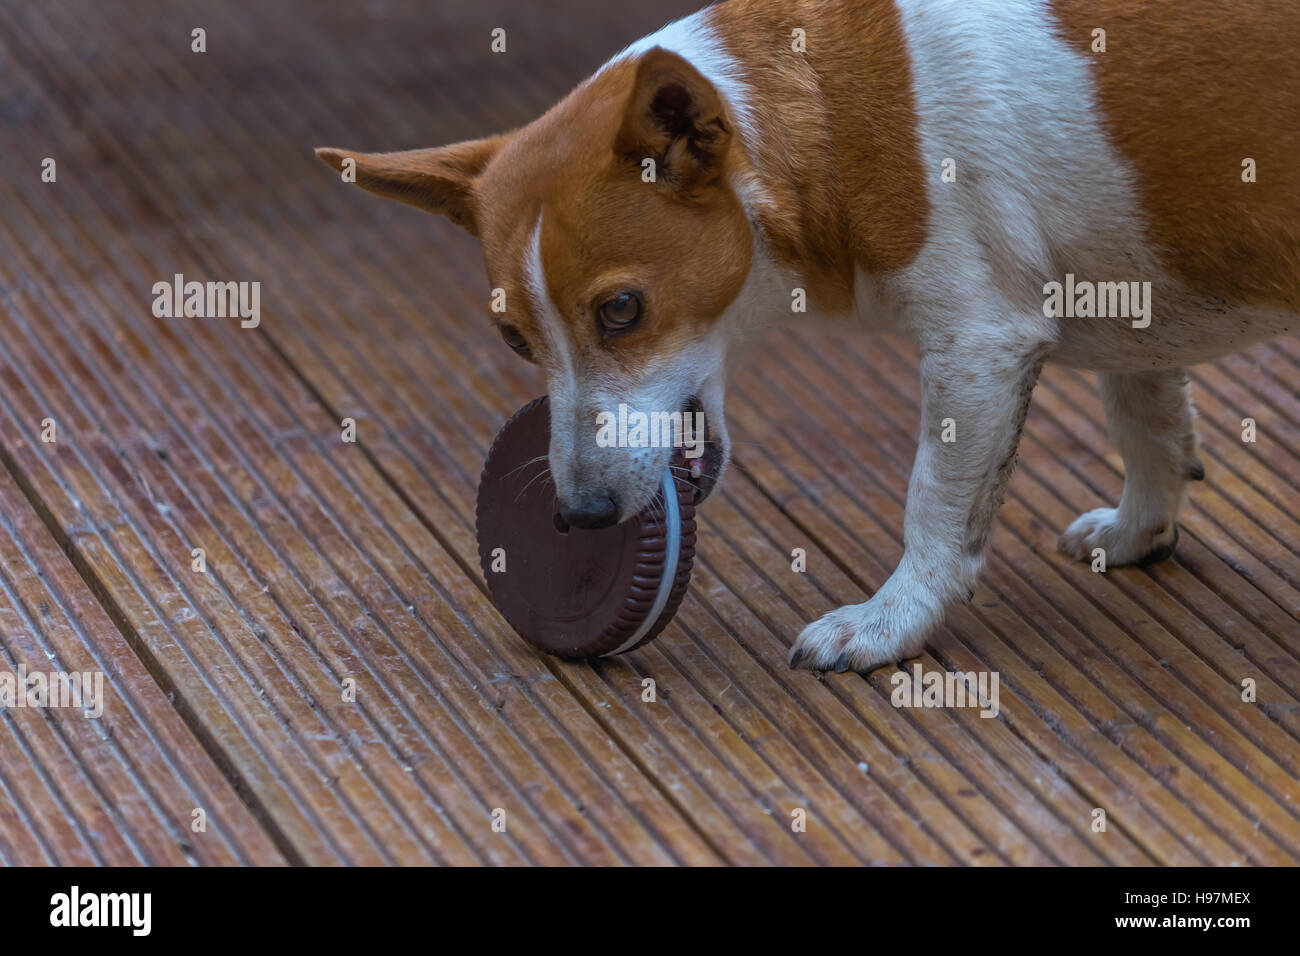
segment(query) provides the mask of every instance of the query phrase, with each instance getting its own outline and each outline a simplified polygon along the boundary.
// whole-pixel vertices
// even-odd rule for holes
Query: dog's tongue
[[[683,448],[679,447],[675,449],[671,464],[676,468],[681,468],[689,475],[691,480],[698,483],[703,474],[704,468],[703,456],[697,456],[689,459],[685,457]]]

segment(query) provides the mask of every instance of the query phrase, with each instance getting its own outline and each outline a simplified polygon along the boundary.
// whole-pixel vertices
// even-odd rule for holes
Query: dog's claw
[[[793,669],[797,668],[801,659],[805,656],[806,650],[805,648],[796,648],[793,652],[789,660],[789,666]]]
[[[1172,541],[1156,548],[1141,557],[1135,562],[1138,567],[1146,567],[1170,558],[1174,554],[1179,538],[1179,528],[1175,524],[1174,529],[1174,536]]]
[[[833,668],[836,673],[843,673],[849,669],[850,665],[850,654],[846,652],[840,655],[836,660]]]

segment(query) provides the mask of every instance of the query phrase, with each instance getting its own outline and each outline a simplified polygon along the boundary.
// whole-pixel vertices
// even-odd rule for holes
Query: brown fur
[[[1300,7],[1292,0],[1257,0],[1237,5],[1207,0],[1119,3],[1090,0],[1054,0],[1052,5],[1066,41],[1093,62],[1106,125],[1117,146],[1136,170],[1141,204],[1150,234],[1165,269],[1188,285],[1234,304],[1281,305],[1293,310],[1300,308],[1300,105],[1293,91],[1300,87]],[[1249,157],[1257,161],[1257,183],[1242,182],[1242,160]],[[1092,53],[1092,29],[1106,29],[1107,53]]]
[[[730,52],[744,62],[760,131],[756,162],[774,195],[776,209],[765,216],[765,226],[784,265],[806,278],[810,298],[823,312],[840,313],[851,307],[854,266],[879,275],[907,266],[924,244],[927,208],[909,63],[899,15],[891,0],[798,0],[779,6],[763,0],[733,0],[715,7],[710,18]],[[807,30],[805,53],[792,51],[792,30]]]
[[[346,158],[355,160],[356,184],[374,193],[429,211],[443,214],[472,234],[478,233],[472,185],[474,178],[481,173],[504,141],[502,137],[491,137],[445,147],[376,154],[353,153],[327,148],[316,149],[316,154],[325,162],[341,172]]]

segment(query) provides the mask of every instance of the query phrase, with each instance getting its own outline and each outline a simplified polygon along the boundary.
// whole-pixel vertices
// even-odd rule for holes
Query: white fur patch
[[[924,174],[930,205],[926,247],[911,268],[911,286],[929,297],[969,297],[970,289],[988,285],[1018,311],[1041,314],[1044,283],[1065,259],[1091,273],[1120,276],[1140,269],[1148,279],[1155,268],[1141,227],[1133,175],[1104,133],[1087,61],[1065,45],[1041,0],[1007,0],[994,4],[954,0],[897,0],[912,66]],[[943,182],[941,173],[945,159],[955,161],[956,182]],[[1124,260],[1123,251],[1140,250],[1141,261]]]
[[[571,342],[563,317],[550,297],[540,248],[543,214],[539,213],[526,253],[523,275],[537,325],[546,341],[549,366],[547,370],[549,403],[552,423],[550,452],[552,476],[562,494],[572,489],[572,465],[575,448],[580,439],[577,430],[577,418],[579,403],[579,387]]]

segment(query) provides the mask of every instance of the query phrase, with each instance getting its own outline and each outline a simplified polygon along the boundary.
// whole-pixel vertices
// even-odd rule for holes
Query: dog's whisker
[[[549,467],[542,470],[536,475],[531,478],[520,490],[516,496],[515,501],[517,502],[537,481],[550,475]]]
[[[548,455],[542,455],[530,460],[522,463],[518,466],[510,471],[505,477],[511,477],[520,471],[527,467],[548,459]],[[549,472],[549,465],[547,470]]]

